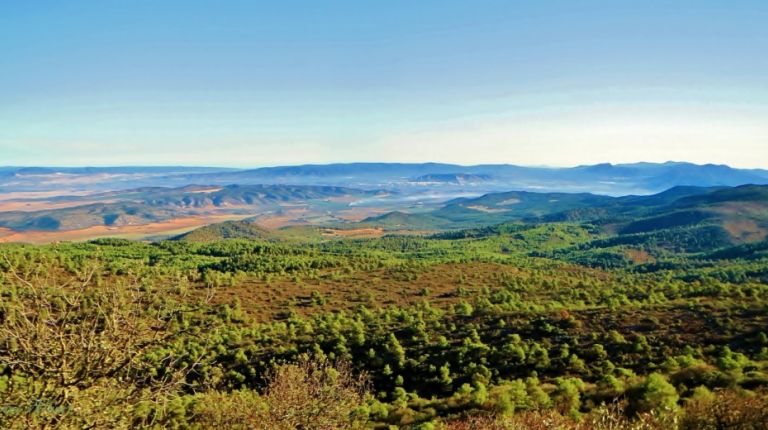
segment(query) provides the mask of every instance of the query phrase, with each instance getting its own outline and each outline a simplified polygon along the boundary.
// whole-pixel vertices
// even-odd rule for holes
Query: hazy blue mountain
[[[30,191],[98,191],[128,189],[134,189],[139,187],[168,186],[174,185],[179,186],[195,183],[194,178],[216,173],[226,173],[236,169],[210,167],[160,166],[79,167],[7,167],[0,167],[0,194],[9,192]]]
[[[383,189],[411,195],[432,194],[437,190],[442,194],[455,196],[514,190],[548,192],[588,192],[607,195],[652,194],[677,186],[734,186],[746,184],[768,184],[768,171],[756,169],[737,169],[722,165],[701,165],[679,162],[662,163],[604,164],[566,168],[530,167],[502,164],[466,166],[436,163],[356,163],[268,167],[244,170],[198,167],[145,167],[61,168],[46,167],[0,168],[0,192],[70,189],[75,190],[111,190],[153,186],[170,186],[179,187],[191,184],[221,185],[238,184],[277,184],[338,186],[365,189]]]
[[[473,185],[482,181],[483,190],[494,191],[509,190],[587,192],[616,195],[633,193],[648,194],[683,185],[708,187],[713,186],[733,186],[752,183],[759,184],[768,184],[768,171],[737,169],[722,165],[699,165],[688,163],[669,162],[667,163],[603,164],[565,168],[529,167],[510,165],[487,165],[465,166],[435,163],[412,164],[398,163],[360,163],[274,167],[206,175],[208,180],[201,183],[286,183],[358,186],[378,188],[385,186],[395,189],[413,189],[414,178],[440,178],[465,176],[484,180],[473,181]],[[462,181],[448,180],[438,181],[447,186],[463,185]]]

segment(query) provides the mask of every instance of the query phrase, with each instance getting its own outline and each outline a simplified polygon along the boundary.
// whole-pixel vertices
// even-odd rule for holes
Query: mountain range
[[[721,242],[742,243],[764,236],[765,186],[768,182],[768,170],[738,169],[727,166],[670,162],[666,163],[604,164],[563,168],[487,165],[465,166],[446,164],[360,163],[272,167],[244,170],[203,167],[90,167],[84,168],[0,167],[0,240],[25,240],[25,232],[51,232],[89,230],[76,238],[119,233],[126,229],[137,235],[142,225],[167,223],[150,229],[154,236],[159,230],[179,231],[173,220],[184,219],[185,230],[224,220],[252,219],[269,227],[303,224],[340,229],[371,229],[375,231],[440,231],[481,227],[510,221],[591,223],[620,234],[646,234],[650,226],[716,225]],[[230,226],[211,236],[249,236],[250,226]],[[44,234],[38,241],[55,240]]]
[[[700,165],[683,162],[662,163],[604,164],[563,168],[518,166],[506,164],[464,166],[452,164],[430,163],[359,163],[268,167],[253,169],[231,169],[204,167],[98,167],[76,168],[24,167],[0,167],[0,193],[27,191],[72,190],[111,190],[153,186],[179,187],[191,184],[219,185],[240,184],[323,185],[417,193],[440,188],[451,192],[472,191],[477,193],[511,190],[577,192],[589,192],[608,195],[651,194],[681,185],[700,186],[730,186],[768,183],[768,170],[756,169],[738,169],[723,165],[708,164]]]

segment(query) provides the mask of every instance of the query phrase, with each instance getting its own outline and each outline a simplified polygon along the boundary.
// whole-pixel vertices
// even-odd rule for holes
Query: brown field
[[[212,215],[208,216],[179,218],[167,221],[137,225],[131,225],[115,227],[95,226],[83,229],[59,231],[33,231],[17,232],[7,229],[0,229],[0,242],[19,242],[40,244],[61,241],[83,241],[101,237],[115,237],[139,240],[154,236],[169,236],[181,234],[206,225],[232,220],[246,219],[251,215]]]
[[[6,236],[11,235],[15,233],[13,230],[7,228],[1,227],[0,228],[0,241],[2,241],[1,239]]]
[[[383,236],[386,234],[420,236],[424,236],[436,233],[436,231],[430,230],[386,230],[379,227],[373,228],[344,229],[324,228],[322,229],[321,236],[332,238],[363,239],[378,238]]]
[[[0,201],[0,212],[13,211],[31,212],[45,210],[59,209],[82,206],[95,203],[114,203],[118,200],[89,200],[65,201],[33,200],[35,201]]]
[[[261,226],[268,229],[275,229],[290,225],[304,224],[303,217],[309,214],[309,210],[305,207],[293,208],[290,209],[286,208],[279,213],[267,212],[255,217],[255,221]]]
[[[385,232],[382,228],[362,228],[358,229],[323,229],[322,234],[324,236],[340,237],[349,238],[374,238],[383,236]]]
[[[373,207],[350,207],[349,209],[345,209],[337,211],[335,214],[336,217],[344,220],[349,221],[357,222],[369,217],[381,215],[386,214],[392,210]]]
[[[280,213],[268,212],[256,216],[255,221],[261,226],[270,229],[275,229],[292,225],[308,225],[317,223],[317,217],[325,217],[326,215],[320,211],[314,210],[309,206],[305,204],[298,204],[294,205],[282,205],[282,209]],[[344,209],[334,213],[331,218],[345,221],[356,222],[368,217],[382,214],[389,211],[373,208],[351,208],[349,209]]]
[[[0,201],[24,199],[44,199],[62,196],[85,196],[98,193],[94,191],[57,190],[55,191],[29,191],[9,192],[0,194]],[[99,194],[105,191],[98,191]]]
[[[13,192],[0,194],[0,212],[13,211],[20,211],[27,212],[75,207],[96,203],[112,203],[116,200],[101,200],[94,195],[98,193],[90,191],[80,191],[62,190],[60,191],[45,191]],[[55,197],[70,196],[83,197],[93,195],[94,199],[87,199],[72,201],[56,201],[51,199]]]

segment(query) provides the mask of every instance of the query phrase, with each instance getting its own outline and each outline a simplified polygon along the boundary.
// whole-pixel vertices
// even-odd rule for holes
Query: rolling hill
[[[253,239],[272,240],[276,237],[274,233],[255,224],[255,223],[245,220],[240,221],[230,221],[209,225],[178,236],[173,239],[177,240],[191,242],[209,242],[224,239]]]
[[[357,227],[365,228],[366,227],[379,227],[388,230],[431,230],[450,227],[451,221],[429,214],[414,214],[398,211],[394,211],[382,215],[369,217],[356,224]]]
[[[586,194],[513,192],[488,194],[477,198],[466,198],[450,201],[443,208],[427,213],[411,214],[395,212],[364,220],[365,225],[386,228],[434,230],[458,229],[476,226],[484,226],[513,221],[535,224],[565,222],[595,226],[605,234],[616,235],[610,243],[657,244],[672,243],[683,244],[681,248],[688,251],[709,249],[764,240],[768,232],[768,186],[745,185],[737,187],[677,187],[655,195],[615,197]]]
[[[230,213],[255,215],[270,211],[279,211],[285,208],[316,205],[324,210],[331,208],[346,208],[351,200],[373,195],[369,192],[332,186],[230,185],[226,186],[188,186],[180,188],[163,188],[155,187],[105,193],[83,197],[71,196],[64,198],[75,205],[65,208],[34,211],[14,211],[0,212],[0,226],[16,231],[43,230],[51,231],[80,229],[96,226],[120,227],[168,220],[177,217]]]

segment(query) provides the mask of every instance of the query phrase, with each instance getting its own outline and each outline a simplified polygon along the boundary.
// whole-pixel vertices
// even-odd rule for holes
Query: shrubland
[[[659,243],[619,243],[591,225],[567,223],[511,224],[426,237],[385,237],[381,239],[316,241],[310,243],[243,240],[142,243],[113,239],[39,246],[3,245],[0,251],[0,428],[168,428],[343,429],[347,428],[478,429],[758,429],[768,427],[768,261],[760,244],[703,250],[675,251]]]

